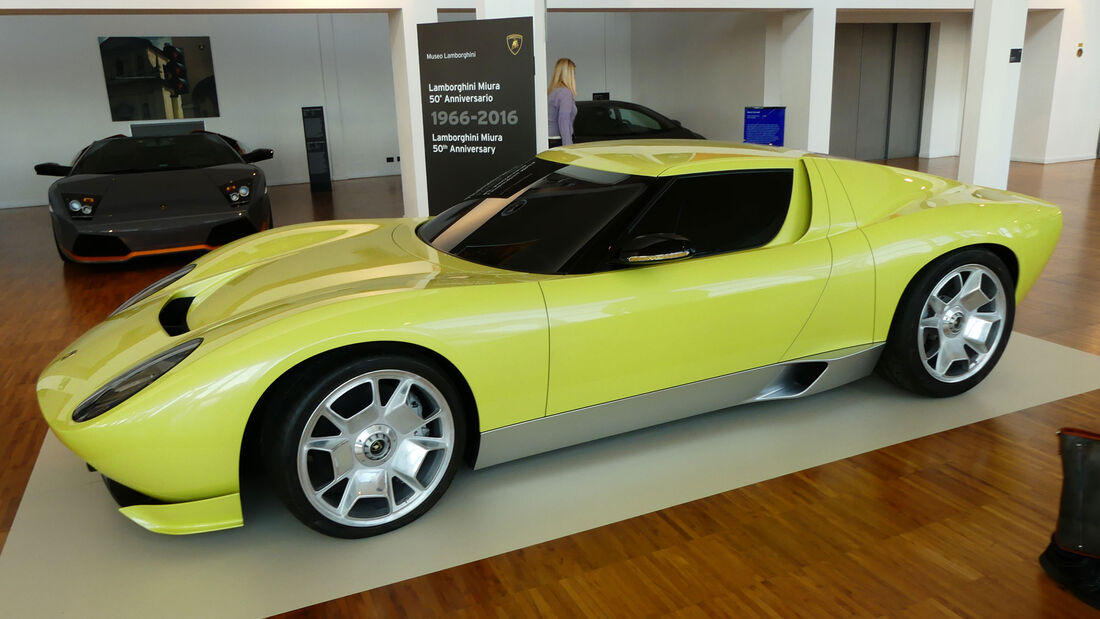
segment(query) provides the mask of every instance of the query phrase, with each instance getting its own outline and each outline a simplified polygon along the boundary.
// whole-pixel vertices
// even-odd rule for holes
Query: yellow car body
[[[879,344],[886,339],[899,299],[916,274],[936,258],[963,247],[984,246],[1001,256],[1014,275],[1017,302],[1029,291],[1053,250],[1061,229],[1061,211],[1044,201],[906,170],[779,149],[696,141],[632,141],[586,144],[543,152],[542,159],[593,169],[656,177],[753,168],[792,169],[795,181],[787,220],[774,240],[755,249],[625,269],[573,275],[531,274],[478,265],[435,250],[415,235],[420,219],[334,221],[284,227],[253,235],[200,257],[188,275],[107,319],[66,348],[46,367],[38,383],[39,404],[50,427],[65,445],[107,477],[163,503],[125,507],[123,513],[152,530],[171,534],[214,530],[241,525],[239,468],[246,427],[276,379],[310,358],[341,347],[415,346],[461,377],[472,395],[483,449],[508,442],[508,429],[555,416],[567,424],[592,407],[788,362]],[[73,421],[74,409],[105,384],[137,364],[184,341],[201,337],[203,343],[181,363],[122,403],[90,421]],[[170,300],[193,298],[186,314],[186,334],[168,335],[160,314]],[[542,450],[503,446],[495,456],[476,455],[479,467]],[[612,434],[614,429],[597,429],[570,442]]]

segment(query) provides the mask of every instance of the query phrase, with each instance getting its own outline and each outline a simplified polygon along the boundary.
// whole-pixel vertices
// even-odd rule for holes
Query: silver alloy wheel
[[[917,330],[918,350],[924,366],[933,378],[946,383],[960,382],[973,376],[989,361],[1001,341],[1007,308],[1007,302],[1002,282],[992,270],[981,264],[968,264],[956,268],[939,280],[924,304]]]
[[[454,450],[455,430],[452,412],[441,392],[424,377],[403,370],[376,370],[353,378],[326,395],[307,420],[298,445],[298,477],[302,490],[312,506],[329,520],[348,526],[365,527],[388,523],[409,513],[430,496],[443,478]]]

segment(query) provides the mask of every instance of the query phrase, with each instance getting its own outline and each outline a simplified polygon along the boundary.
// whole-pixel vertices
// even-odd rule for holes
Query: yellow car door
[[[828,239],[818,234],[812,241],[803,238],[810,224],[809,192],[803,164],[795,160],[789,166],[674,177],[634,221],[626,225],[619,242],[609,248],[608,271],[541,280],[550,326],[550,359],[547,413],[551,415],[782,361],[816,306],[830,273],[831,253]]]

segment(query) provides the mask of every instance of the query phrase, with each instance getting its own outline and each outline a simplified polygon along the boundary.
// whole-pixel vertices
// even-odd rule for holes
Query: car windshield
[[[614,105],[601,102],[579,102],[577,116],[574,122],[574,133],[578,135],[609,136],[631,135],[675,128],[673,123],[659,114],[641,106],[621,104]]]
[[[655,179],[577,167],[535,159],[510,170],[485,186],[468,199],[442,213],[418,229],[419,237],[437,250],[480,264],[510,270],[537,273],[571,273],[587,246],[614,219],[641,196]]]
[[[73,170],[73,174],[116,174],[200,168],[241,162],[240,157],[221,138],[207,134],[190,134],[186,135],[111,139],[93,144],[79,160]]]

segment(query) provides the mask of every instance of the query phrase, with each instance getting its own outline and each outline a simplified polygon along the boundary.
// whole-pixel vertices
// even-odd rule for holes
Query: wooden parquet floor
[[[558,616],[807,617],[846,616],[937,617],[1066,617],[1090,615],[1091,610],[1047,580],[1036,561],[1054,526],[1061,475],[1054,434],[1064,424],[1100,429],[1100,390],[897,445],[501,555],[288,613],[284,617]],[[0,361],[0,384],[9,401],[0,438],[0,548],[6,537],[45,431],[33,397],[36,374],[56,352],[137,290],[186,261],[173,258],[117,268],[65,266],[53,255],[46,213],[41,207],[0,211],[0,338],[10,349]],[[1017,312],[1017,331],[1100,355],[1100,160],[1050,165],[1012,164],[1010,188],[1061,204],[1066,220],[1062,240],[1042,278]],[[302,186],[272,189],[277,224],[340,217],[391,215],[399,202],[399,188],[392,178],[339,183],[331,199],[314,202]],[[953,177],[955,159],[891,161],[891,163]]]

